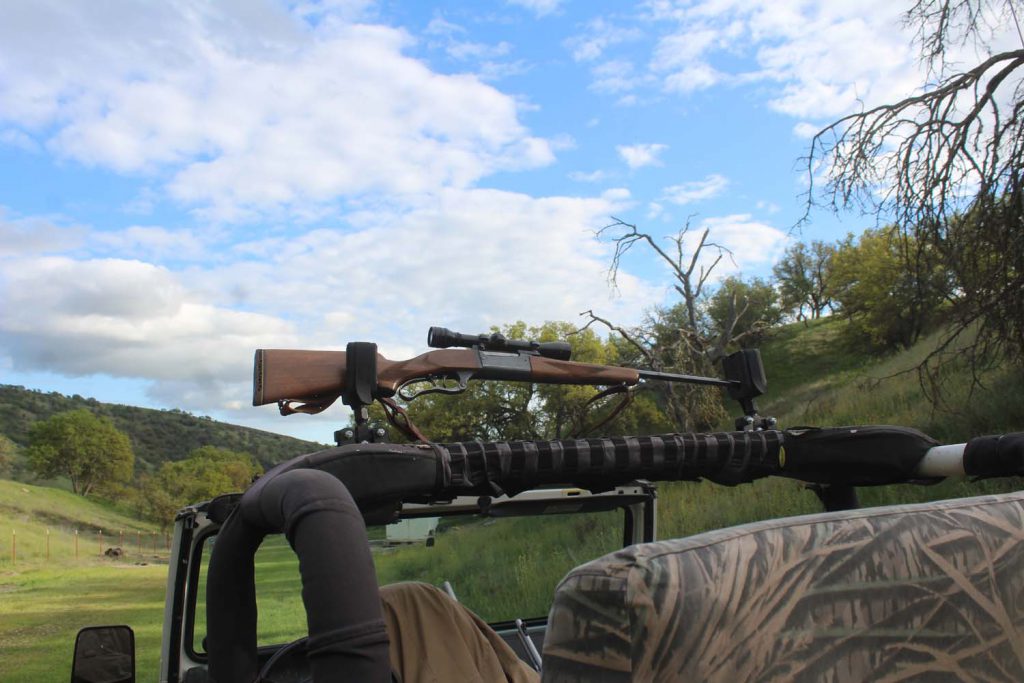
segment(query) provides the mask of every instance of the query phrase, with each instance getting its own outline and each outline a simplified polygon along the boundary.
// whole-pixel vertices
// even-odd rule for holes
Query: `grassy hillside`
[[[0,385],[0,432],[19,445],[27,445],[29,429],[34,422],[64,411],[85,408],[111,419],[116,427],[129,435],[136,458],[136,470],[142,472],[154,471],[163,461],[184,459],[195,448],[208,445],[250,453],[265,467],[301,453],[322,448],[318,444],[264,431],[229,424],[175,410],[162,411],[123,405],[104,403],[77,395],[68,397],[55,392],[46,393],[9,385]]]
[[[87,625],[127,623],[135,628],[139,654],[139,681],[156,681],[167,570],[165,540],[155,527],[123,516],[108,507],[61,490],[0,480],[0,631],[0,681],[55,681],[68,679],[76,630]],[[103,556],[100,551],[119,544],[123,532],[125,556],[115,560]],[[77,560],[75,552],[75,530],[79,530]],[[16,543],[16,561],[12,556],[12,536]],[[49,531],[49,561],[47,557],[47,531]]]
[[[870,356],[849,347],[841,335],[843,320],[831,318],[817,321],[808,326],[797,324],[783,328],[768,341],[762,349],[769,389],[759,403],[762,413],[776,416],[782,426],[813,425],[898,424],[917,428],[943,442],[956,443],[981,434],[1024,430],[1024,374],[1018,369],[1002,367],[981,374],[976,386],[968,367],[948,367],[944,375],[946,386],[942,406],[935,408],[927,399],[915,369],[936,346],[938,335],[926,338],[910,349],[882,358]]]
[[[0,547],[8,551],[0,555],[0,566],[10,565],[12,561],[10,550],[11,532],[16,531],[16,553],[18,561],[29,562],[45,560],[48,535],[51,561],[61,561],[74,559],[75,532],[78,531],[79,559],[87,559],[101,554],[99,547],[123,546],[134,554],[140,544],[146,558],[151,554],[157,528],[151,524],[126,516],[103,504],[62,490],[10,481],[0,480],[0,518],[6,528],[0,527]],[[166,540],[161,535],[157,542],[158,550],[162,551]]]

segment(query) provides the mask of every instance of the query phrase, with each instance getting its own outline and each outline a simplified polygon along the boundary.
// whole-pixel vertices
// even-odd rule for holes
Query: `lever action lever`
[[[467,383],[473,373],[469,371],[457,371],[451,374],[441,375],[430,375],[405,381],[398,388],[396,393],[403,400],[408,402],[418,397],[429,394],[445,394],[452,395],[461,393],[467,389]],[[411,391],[407,388],[426,382],[430,387],[416,391]],[[451,386],[444,384],[446,382],[456,382],[456,386]]]

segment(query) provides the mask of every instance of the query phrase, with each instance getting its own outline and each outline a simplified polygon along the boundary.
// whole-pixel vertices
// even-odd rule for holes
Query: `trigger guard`
[[[460,371],[450,375],[431,377],[415,378],[402,383],[397,389],[396,394],[404,401],[409,402],[421,396],[429,394],[443,394],[454,395],[464,392],[468,387],[467,383],[472,375],[470,372]],[[430,382],[433,387],[413,393],[408,393],[404,391],[407,386],[419,382]],[[457,381],[458,385],[452,388],[448,388],[436,385],[437,379],[451,379]]]

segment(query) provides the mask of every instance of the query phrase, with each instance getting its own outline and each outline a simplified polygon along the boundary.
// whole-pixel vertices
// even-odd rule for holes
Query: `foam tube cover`
[[[244,499],[221,529],[210,565],[207,587],[209,674],[216,683],[251,683],[259,673],[256,646],[256,610],[253,583],[253,556],[265,534],[283,531],[298,556],[309,634],[308,655],[314,681],[390,681],[387,635],[383,621],[377,583],[362,517],[348,489],[337,478],[318,470],[298,469],[284,472]]]
[[[970,440],[966,445],[963,458],[965,474],[972,476],[987,477],[1024,475],[1024,433],[1013,433],[1002,435],[981,436]]]

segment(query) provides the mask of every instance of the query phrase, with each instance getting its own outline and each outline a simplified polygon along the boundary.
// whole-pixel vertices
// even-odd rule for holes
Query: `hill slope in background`
[[[135,454],[137,472],[153,472],[163,462],[181,460],[197,447],[208,445],[249,453],[262,465],[266,467],[298,454],[320,449],[323,445],[282,435],[216,421],[177,410],[156,410],[117,404],[102,403],[94,399],[26,389],[18,386],[0,385],[0,432],[19,445],[26,446],[31,423],[62,412],[83,408],[110,418],[117,428],[129,435]]]
[[[134,561],[141,555],[151,562],[154,551],[159,558],[166,558],[165,537],[154,524],[129,516],[105,502],[80,496],[60,489],[4,480],[0,480],[0,515],[11,529],[3,529],[5,550],[9,548],[10,538],[5,536],[16,530],[16,558],[20,563],[47,559],[47,551],[52,562],[75,559],[75,531],[79,533],[79,559],[88,560],[101,557],[102,550],[121,545]],[[4,565],[10,564],[12,552],[3,553]]]
[[[943,389],[939,406],[929,401],[916,368],[938,344],[939,333],[925,338],[911,348],[883,357],[873,356],[853,347],[842,334],[845,321],[832,317],[818,320],[808,325],[798,323],[779,329],[761,348],[769,389],[759,402],[762,414],[777,416],[781,427],[871,424],[893,424],[914,427],[943,442],[957,444],[977,435],[1024,430],[1024,371],[1001,363],[975,375],[967,365],[948,365],[941,374]]]

